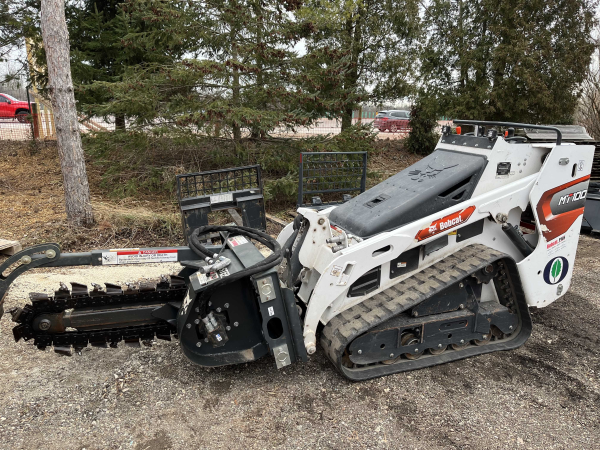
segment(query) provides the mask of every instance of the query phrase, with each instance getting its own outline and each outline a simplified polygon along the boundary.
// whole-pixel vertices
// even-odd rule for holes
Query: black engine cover
[[[415,164],[333,210],[329,217],[332,222],[352,234],[365,238],[399,227],[462,202],[470,198],[487,163],[487,157],[479,155],[439,149]]]

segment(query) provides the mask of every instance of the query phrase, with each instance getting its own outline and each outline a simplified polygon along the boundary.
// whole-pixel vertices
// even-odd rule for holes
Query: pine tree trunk
[[[351,60],[353,64],[346,75],[345,85],[345,89],[355,94],[358,89],[359,71],[358,64],[363,45],[362,40],[362,29],[364,18],[367,13],[363,6],[358,6],[353,22],[352,18],[347,20],[346,25],[347,39],[350,45]],[[345,131],[352,126],[352,117],[355,104],[348,104],[344,109],[342,116],[341,131]]]
[[[460,89],[463,90],[466,86],[467,79],[468,75],[468,66],[464,56],[465,50],[463,24],[463,5],[462,1],[458,1],[459,12],[458,23],[459,33],[459,53],[460,75]]]
[[[256,62],[257,73],[256,76],[256,83],[258,95],[257,109],[266,110],[265,84],[263,74],[263,59],[258,52]],[[252,5],[253,11],[256,18],[256,45],[260,48],[263,44],[264,20],[262,6],[262,2],[254,2]],[[251,137],[254,139],[263,138],[265,137],[265,133],[260,124],[252,126]]]
[[[238,37],[238,30],[233,26],[230,33],[232,41],[232,60],[235,64],[232,71],[232,105],[237,110],[240,106],[240,97],[241,91],[239,70],[237,67],[238,57],[238,53],[236,40]],[[232,123],[233,138],[236,143],[240,142],[242,137],[241,132],[241,125],[237,122]]]
[[[237,68],[233,68],[232,98],[233,104],[235,108],[239,108],[240,104],[240,84],[239,71]],[[233,129],[233,138],[235,142],[240,142],[242,137],[241,132],[241,128],[240,123],[234,122],[232,127]]]
[[[115,126],[116,130],[120,130],[124,131],[126,128],[125,116],[121,114],[115,116]]]
[[[341,131],[345,131],[346,130],[352,126],[352,118],[353,110],[352,106],[348,106],[350,107],[345,108],[342,115],[341,127]]]
[[[58,148],[63,178],[67,218],[69,223],[76,226],[93,224],[93,214],[90,202],[90,194],[80,134],[70,68],[70,60],[69,37],[65,19],[64,0],[41,0],[41,24],[43,41],[46,53],[48,73],[48,86],[54,113]]]
[[[240,85],[239,70],[235,67],[233,70],[232,95],[232,103],[235,108],[239,108],[240,104]],[[233,129],[233,139],[237,142],[241,141],[241,128],[240,123],[234,122],[232,127]]]

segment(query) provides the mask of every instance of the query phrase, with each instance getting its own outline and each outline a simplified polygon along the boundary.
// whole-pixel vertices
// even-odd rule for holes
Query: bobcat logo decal
[[[475,206],[469,206],[469,207],[434,221],[428,226],[420,230],[415,237],[417,241],[421,241],[460,225],[466,222],[471,216],[475,210]]]
[[[411,180],[421,182],[426,179],[431,179],[435,178],[440,173],[445,170],[458,166],[458,164],[441,168],[442,169],[435,168],[428,164],[426,169],[423,171],[416,169],[409,172],[410,177],[411,175]]]

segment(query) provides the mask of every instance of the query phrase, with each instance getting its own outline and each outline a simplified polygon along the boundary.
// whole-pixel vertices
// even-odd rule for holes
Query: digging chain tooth
[[[88,294],[88,288],[86,285],[79,283],[75,282],[71,282],[72,289],[71,294],[73,296],[82,296],[80,295],[87,296]]]
[[[13,328],[13,334],[15,341],[16,342],[17,342],[22,338],[24,337],[25,330],[26,328],[24,324],[21,324]]]
[[[170,278],[170,284],[171,288],[179,287],[185,285],[185,279],[182,277],[175,275],[171,275]]]
[[[151,341],[154,339],[155,333],[156,330],[152,327],[148,327],[147,329],[143,330],[139,333],[139,336],[142,340]]]
[[[106,293],[103,289],[102,286],[96,283],[91,283],[93,289],[90,293],[91,297],[92,296],[106,295]]]
[[[162,291],[167,290],[170,288],[169,277],[165,275],[161,275],[160,280],[156,285],[156,290],[158,291]]]
[[[18,323],[22,313],[23,313],[23,309],[19,307],[13,307],[7,311],[11,316],[13,321]]]
[[[54,344],[54,351],[59,354],[67,356],[71,356],[72,354],[71,345],[68,336],[64,335],[59,335],[52,337],[48,335],[41,335],[35,337],[35,343],[38,347],[42,346],[45,347]]]
[[[123,293],[127,295],[136,294],[140,292],[140,289],[133,283],[126,283],[127,289]]]
[[[101,286],[95,283],[92,283],[93,288],[91,292],[89,293],[90,297],[102,297],[107,296],[107,293],[103,290]]]
[[[139,291],[140,293],[147,292],[153,292],[156,290],[156,286],[154,283],[147,281],[139,284]]]
[[[118,285],[110,283],[105,283],[106,289],[106,293],[109,295],[119,295],[123,294],[123,291],[120,285]]]
[[[59,354],[66,356],[72,356],[72,350],[70,346],[54,346],[54,351]]]
[[[90,345],[94,347],[103,348],[108,348],[108,345],[107,345],[105,333],[99,332],[91,332],[88,337]]]

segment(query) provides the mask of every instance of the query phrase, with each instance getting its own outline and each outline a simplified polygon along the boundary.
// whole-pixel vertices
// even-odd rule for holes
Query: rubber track
[[[514,262],[510,256],[480,244],[475,244],[466,247],[357,305],[332,318],[322,330],[320,342],[328,357],[342,374],[353,381],[363,380],[394,373],[426,367],[497,350],[506,350],[518,347],[527,340],[531,332],[531,321]],[[398,363],[389,365],[379,364],[350,368],[343,365],[342,360],[346,347],[356,338],[374,327],[416,305],[431,296],[467,277],[478,270],[499,259],[504,260],[510,273],[512,290],[516,295],[516,303],[521,322],[520,326],[510,338],[478,347],[469,347],[460,351],[448,351],[438,356],[431,355],[418,360],[402,360]]]

